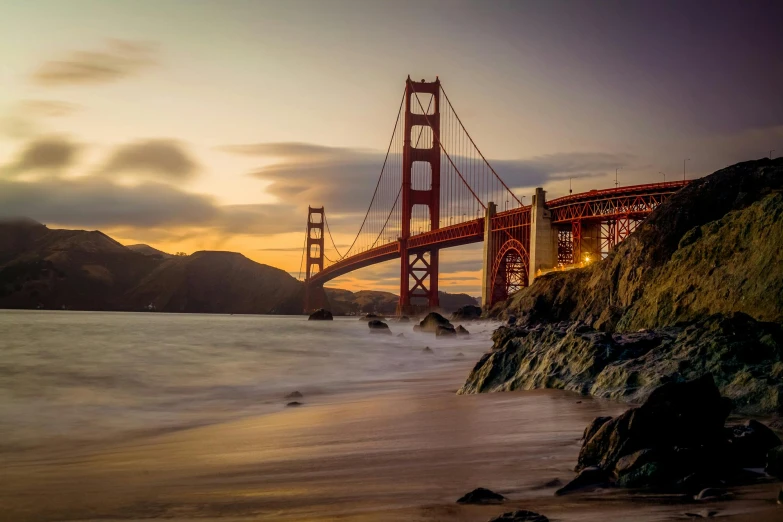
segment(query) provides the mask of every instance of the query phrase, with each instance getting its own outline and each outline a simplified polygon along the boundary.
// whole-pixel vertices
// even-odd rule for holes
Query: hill
[[[132,245],[127,245],[127,248],[135,252],[154,257],[168,258],[172,257],[172,255],[157,249],[145,244],[136,244]]]
[[[354,292],[340,289],[326,288],[326,293],[334,314],[339,315],[370,313],[377,313],[389,315],[396,313],[399,297],[395,294],[389,292],[365,290]],[[440,307],[442,311],[450,313],[467,304],[477,305],[479,300],[466,294],[452,294],[444,292],[439,292]]]

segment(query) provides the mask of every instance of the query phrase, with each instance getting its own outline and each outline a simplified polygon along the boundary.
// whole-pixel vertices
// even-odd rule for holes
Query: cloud
[[[195,173],[198,167],[196,163],[189,155],[182,144],[174,140],[158,139],[152,139],[130,143],[119,147],[112,155],[102,169],[103,173],[112,174],[131,172],[142,177],[163,178],[173,180],[183,180],[190,179]]]
[[[73,164],[80,149],[80,146],[63,137],[54,136],[50,137],[40,138],[31,142],[24,148],[15,162],[11,164],[8,168],[11,172],[22,172],[39,169],[61,169],[69,166]]]
[[[325,205],[335,223],[339,212],[348,220],[367,210],[385,157],[384,153],[362,149],[341,148],[302,143],[262,143],[259,144],[227,146],[220,149],[235,154],[255,156],[274,162],[253,172],[251,176],[271,182],[265,189],[284,201],[299,205]],[[625,167],[635,160],[631,155],[602,153],[560,153],[518,160],[490,160],[490,163],[509,188],[539,186],[550,180],[606,175],[617,167]],[[441,187],[447,187],[445,179],[451,169],[444,163],[442,167]],[[390,207],[397,194],[391,186],[387,189],[389,202],[381,202]],[[464,163],[459,157],[451,156],[457,165]],[[399,170],[397,160],[387,163]],[[462,197],[473,198],[465,190]]]
[[[105,49],[98,51],[76,51],[61,59],[48,61],[41,65],[32,75],[32,80],[39,85],[49,87],[65,85],[106,83],[119,80],[137,73],[155,64],[155,46],[145,43],[120,40],[109,40]]]
[[[28,114],[35,117],[60,117],[69,115],[75,112],[81,108],[79,105],[67,102],[54,100],[25,100],[19,103],[23,111]]]
[[[207,230],[228,236],[244,234],[268,235],[302,230],[302,218],[281,212],[281,208],[274,205],[217,205],[210,196],[185,192],[166,184],[149,182],[133,186],[120,186],[102,177],[92,176],[72,179],[55,178],[37,182],[27,182],[11,180],[0,180],[0,220],[26,216],[45,223],[54,223],[61,226],[96,229],[123,227],[138,229],[153,229],[185,227],[201,230]]]

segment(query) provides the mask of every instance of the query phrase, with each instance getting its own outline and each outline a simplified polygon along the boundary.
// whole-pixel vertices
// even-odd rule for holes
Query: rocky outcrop
[[[466,305],[461,307],[452,314],[451,319],[457,321],[463,321],[476,320],[481,318],[482,312],[481,307],[473,305]]]
[[[469,336],[470,332],[465,328],[461,325],[458,325],[456,329],[456,333],[461,336]]]
[[[321,308],[311,313],[307,320],[333,320],[333,316],[331,312],[322,308]]]
[[[638,229],[606,258],[583,269],[547,274],[494,310],[495,314],[517,316],[520,322],[531,324],[546,322],[582,321],[600,331],[635,331],[642,328],[657,328],[695,321],[715,313],[729,314],[742,312],[762,321],[783,322],[783,250],[779,247],[783,242],[783,158],[740,163],[693,182],[660,205]]]
[[[459,393],[472,393],[541,388],[560,388],[603,397],[638,402],[642,401],[657,387],[668,382],[682,382],[711,373],[721,393],[731,399],[737,411],[752,414],[783,412],[783,328],[778,324],[759,322],[744,314],[736,313],[728,316],[717,314],[692,324],[624,334],[600,332],[582,323],[562,323],[529,327],[501,327],[494,332],[492,351],[484,355],[473,369]]]
[[[454,327],[445,325],[438,325],[435,333],[437,337],[452,337],[458,335]]]
[[[731,408],[730,400],[722,397],[710,374],[688,382],[666,384],[654,390],[643,404],[611,419],[594,422],[586,429],[576,468],[580,474],[575,481],[560,490],[576,490],[586,482],[582,475],[586,472],[619,486],[636,488],[640,487],[682,491],[694,494],[706,488],[713,488],[723,484],[744,482],[748,476],[742,469],[757,467],[769,451],[780,444],[780,439],[768,428],[759,422],[751,421],[743,425],[723,427]]]

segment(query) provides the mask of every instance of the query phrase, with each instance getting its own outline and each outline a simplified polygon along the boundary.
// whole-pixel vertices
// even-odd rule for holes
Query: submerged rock
[[[359,317],[359,320],[370,321],[370,320],[379,319],[385,319],[383,316],[372,313],[368,313],[364,315]]]
[[[333,320],[333,314],[328,310],[321,308],[311,313],[307,320]]]
[[[457,501],[458,504],[498,504],[507,499],[504,496],[485,488],[479,487],[461,497]]]
[[[431,348],[427,346],[421,351],[423,352],[421,353],[432,354],[434,353],[432,349]]]
[[[410,318],[407,316],[403,315],[398,318],[397,322],[402,323],[406,323],[410,322]]]
[[[470,333],[464,326],[460,325],[456,327],[456,333],[461,336],[466,336],[470,335]]]
[[[290,393],[285,396],[286,399],[296,399],[304,397],[302,393],[298,391],[295,391]]]
[[[376,333],[391,334],[389,327],[386,323],[380,320],[374,319],[367,322],[368,326],[372,333]]]
[[[504,513],[497,517],[493,518],[488,522],[549,522],[549,520],[546,516],[527,510],[516,510],[516,511]]]
[[[297,401],[292,401],[288,403],[287,402],[286,407],[297,407],[302,405],[302,403]]]
[[[457,320],[465,321],[466,320],[476,320],[481,318],[482,312],[481,307],[473,305],[464,305],[458,309],[452,314],[451,319],[456,321]]]
[[[581,470],[576,478],[555,492],[555,495],[560,496],[581,490],[608,487],[610,484],[610,476],[608,472],[598,467],[589,467]]]

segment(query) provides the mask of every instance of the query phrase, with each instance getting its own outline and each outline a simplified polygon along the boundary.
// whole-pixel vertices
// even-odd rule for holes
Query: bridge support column
[[[485,213],[484,230],[483,258],[482,275],[482,282],[481,305],[485,310],[492,304],[493,284],[493,272],[494,258],[496,250],[495,245],[495,239],[492,230],[492,219],[496,214],[497,209],[494,202],[489,202]]]
[[[422,251],[417,248],[413,253],[408,249],[414,206],[428,207],[429,220],[420,219],[414,226],[436,231],[440,226],[440,194],[441,152],[439,143],[440,129],[440,82],[413,82],[409,76],[406,82],[402,168],[401,206],[402,216],[400,244],[401,262],[401,282],[398,314],[412,314],[439,306],[438,283],[439,252],[437,248]],[[429,164],[430,180],[420,178],[413,182],[414,163]],[[419,94],[432,96],[431,112],[427,112],[419,98]],[[426,127],[431,138],[425,148],[418,147],[419,139]],[[411,139],[413,127],[420,128],[414,144]]]
[[[533,197],[531,209],[530,246],[529,285],[533,282],[538,270],[552,268],[557,265],[557,249],[558,241],[557,230],[552,226],[551,213],[546,207],[546,192],[539,186]]]
[[[324,299],[320,297],[325,295],[321,287],[317,288],[310,284],[311,277],[317,273],[323,270],[324,258],[324,207],[308,207],[308,214],[307,232],[306,241],[306,260],[305,295],[304,312],[309,313],[315,308],[325,306]]]

